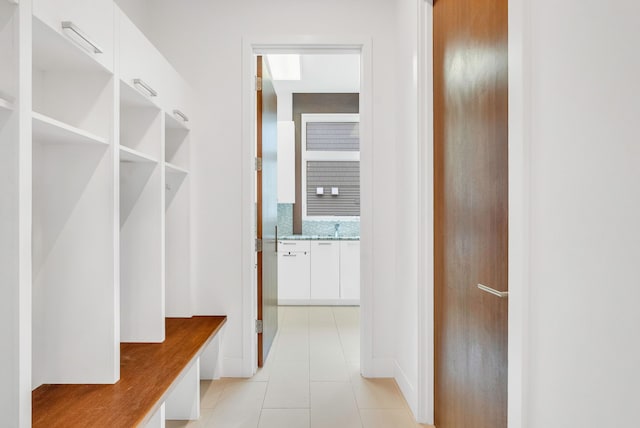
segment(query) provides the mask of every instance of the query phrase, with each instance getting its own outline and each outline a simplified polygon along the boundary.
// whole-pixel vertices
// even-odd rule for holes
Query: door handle
[[[481,290],[496,296],[500,298],[505,298],[509,296],[509,292],[508,291],[504,291],[502,292],[489,287],[482,284],[477,284],[477,287]]]

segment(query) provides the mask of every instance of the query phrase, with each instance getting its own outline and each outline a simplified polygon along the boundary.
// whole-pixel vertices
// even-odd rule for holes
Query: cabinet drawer
[[[113,71],[114,57],[114,3],[110,0],[33,0],[33,15],[56,31],[72,40],[81,47],[99,63],[109,71]],[[76,31],[62,28],[62,22],[71,22]],[[94,48],[99,48],[103,53],[96,53]]]
[[[299,241],[295,240],[279,240],[278,243],[278,252],[309,252],[311,247],[310,245],[310,241],[306,241],[302,240]]]

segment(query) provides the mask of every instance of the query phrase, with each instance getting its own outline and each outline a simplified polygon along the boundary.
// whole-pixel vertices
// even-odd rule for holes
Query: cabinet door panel
[[[339,269],[340,249],[338,241],[320,241],[311,243],[311,299],[338,299],[340,296],[340,273]]]
[[[342,241],[340,244],[340,297],[343,299],[360,299],[360,241]]]
[[[310,299],[310,260],[309,253],[305,252],[278,252],[278,300],[291,300],[295,299],[306,300]]]
[[[83,46],[87,52],[91,51],[90,45],[73,34],[67,34],[70,30],[63,30],[61,25],[63,21],[70,21],[92,42],[104,52],[98,54],[90,53],[97,61],[109,70],[113,71],[114,53],[114,3],[110,0],[33,0],[33,15],[58,32],[68,37],[72,37],[78,44]]]

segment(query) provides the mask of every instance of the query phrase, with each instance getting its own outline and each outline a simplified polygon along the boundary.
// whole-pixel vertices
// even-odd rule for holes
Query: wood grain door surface
[[[257,157],[262,159],[262,168],[257,173],[257,238],[262,240],[262,249],[257,255],[258,295],[257,301],[258,307],[258,319],[263,321],[263,332],[258,334],[258,366],[262,367],[267,358],[277,331],[278,325],[277,306],[278,302],[277,271],[277,98],[269,71],[260,55],[257,59],[257,76],[262,82],[261,88],[257,89]]]
[[[434,5],[434,83],[435,255],[435,423],[438,428],[507,428],[507,328],[508,300],[477,289],[479,283],[500,291],[508,290],[508,82],[507,55],[507,0],[437,0]]]

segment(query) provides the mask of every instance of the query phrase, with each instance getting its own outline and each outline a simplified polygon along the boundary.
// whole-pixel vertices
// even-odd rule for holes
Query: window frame
[[[360,162],[360,151],[307,151],[307,123],[328,122],[355,122],[360,123],[360,114],[344,113],[329,114],[323,113],[315,114],[301,114],[301,182],[302,216],[302,221],[356,221],[360,220],[360,216],[309,216],[307,213],[307,161],[355,161]]]

